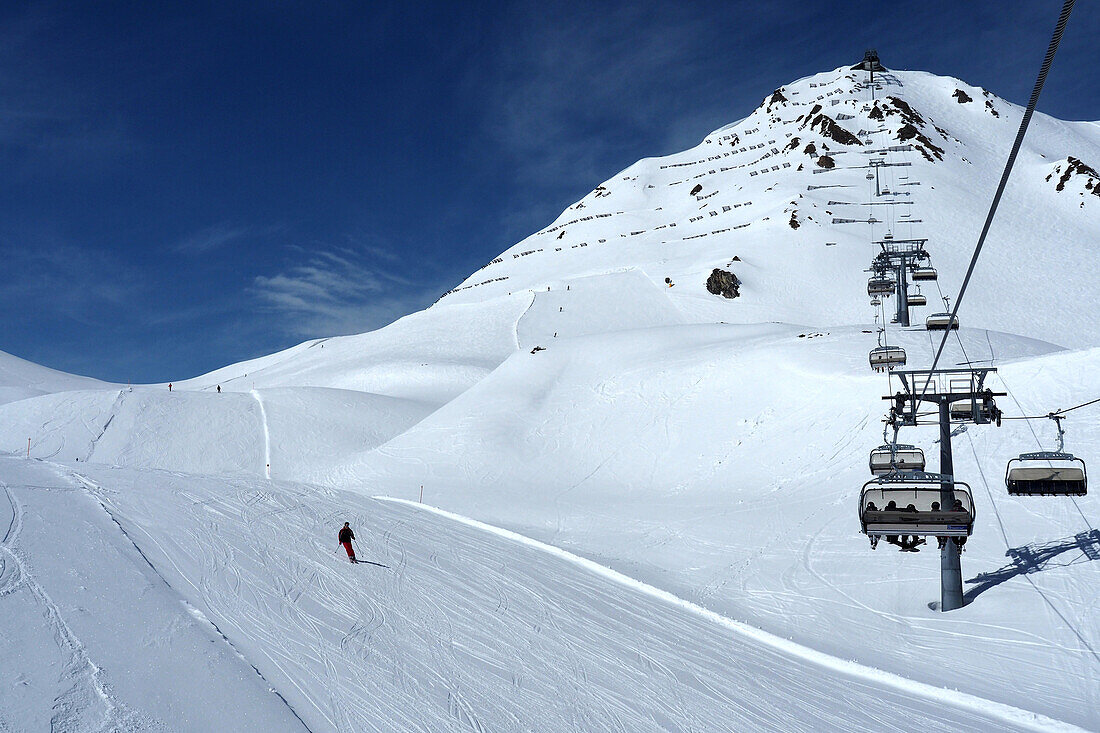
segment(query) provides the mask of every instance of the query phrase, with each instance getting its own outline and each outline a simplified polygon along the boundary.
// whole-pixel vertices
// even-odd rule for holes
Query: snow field
[[[5,730],[114,731],[186,730],[214,732],[231,729],[302,730],[300,722],[248,663],[238,657],[206,623],[198,623],[180,601],[180,596],[157,574],[99,505],[75,482],[61,478],[48,464],[3,458],[5,484],[0,485],[0,527],[7,529],[0,543],[0,608],[8,633],[0,633],[0,682],[4,691],[0,711],[0,728]]]
[[[555,730],[776,729],[809,731],[827,728],[897,730],[946,725],[956,730],[1072,728],[944,690],[907,690],[896,680],[817,655],[720,618],[535,543],[457,518],[428,513],[418,507],[244,477],[228,480],[89,466],[91,477],[80,479],[134,544],[195,609],[194,619],[209,619],[282,695],[311,730]],[[356,529],[360,557],[390,566],[350,565],[333,550],[335,530],[346,517]]]
[[[855,520],[857,491],[869,478],[867,451],[882,442],[882,424],[867,412],[887,393],[886,376],[871,374],[864,361],[874,336],[843,328],[820,333],[783,326],[710,326],[651,329],[563,341],[538,354],[519,353],[480,384],[400,436],[335,468],[328,484],[353,487],[355,483],[414,501],[424,484],[425,501],[569,550],[715,611],[836,657],[1095,728],[1100,629],[1089,588],[1100,578],[1100,565],[1088,563],[1079,535],[1090,527],[1067,501],[1011,499],[1003,494],[1003,463],[1018,452],[1038,449],[1025,423],[1007,421],[1004,427],[971,427],[955,441],[956,476],[972,485],[978,505],[978,524],[963,559],[965,586],[974,604],[944,617],[932,608],[939,598],[938,555],[871,551]],[[1077,377],[1094,369],[1098,352],[1061,352],[1049,344],[964,328],[961,337],[971,358],[987,357],[992,346],[1015,397],[1025,405],[1075,405],[1089,395]],[[1015,567],[1005,550],[1050,542],[1066,546],[1055,562],[1033,568]],[[903,430],[901,439],[923,447],[933,470],[939,462],[935,428]],[[1090,456],[1100,440],[1088,420],[1074,418],[1070,430],[1078,452]],[[903,333],[916,365],[932,356],[925,332]],[[1092,496],[1078,500],[1085,517],[1097,516]],[[962,358],[954,342],[946,358]],[[998,528],[1002,521],[1008,529],[1008,545]]]

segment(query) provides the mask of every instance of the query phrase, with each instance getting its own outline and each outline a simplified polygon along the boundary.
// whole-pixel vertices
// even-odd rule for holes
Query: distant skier
[[[350,522],[345,522],[343,528],[341,528],[338,534],[338,541],[345,549],[349,558],[350,562],[354,563],[358,562],[355,556],[354,550],[352,546],[352,542],[355,538],[354,534],[348,523]]]
[[[217,386],[217,393],[220,394],[221,392],[220,384],[218,385]]]
[[[168,386],[169,391],[171,392],[172,390],[172,383],[169,383]]]

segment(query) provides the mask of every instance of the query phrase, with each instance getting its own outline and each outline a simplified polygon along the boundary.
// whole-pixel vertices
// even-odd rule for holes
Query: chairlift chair
[[[881,301],[880,298],[876,297],[872,297],[870,301],[870,305],[874,307],[877,307],[881,305]]]
[[[907,302],[910,307],[918,307],[927,305],[927,298],[923,294],[917,293],[915,294],[907,294]]]
[[[938,277],[937,271],[932,267],[917,267],[912,270],[911,275],[911,279],[914,281],[936,281]]]
[[[869,296],[882,295],[892,295],[895,291],[895,283],[893,279],[878,277],[873,277],[868,280],[867,291]]]
[[[1001,412],[992,399],[987,401],[970,399],[965,399],[950,403],[949,414],[951,422],[972,422],[979,425],[994,423],[1000,426]]]
[[[1010,495],[1019,496],[1082,496],[1087,494],[1086,466],[1084,460],[1068,453],[1052,451],[1043,451],[1022,454],[1008,462],[1006,469],[1006,486]]]
[[[896,366],[904,366],[906,363],[906,352],[902,347],[896,346],[879,346],[870,350],[868,358],[870,366],[874,371],[879,372],[891,369]]]
[[[953,318],[950,313],[944,312],[942,313],[936,313],[929,315],[926,319],[926,329],[930,331],[937,330],[957,330],[959,327],[959,321],[957,315]]]
[[[973,532],[975,509],[970,487],[965,483],[953,481],[949,476],[913,471],[881,476],[866,483],[863,487],[859,501],[859,510],[862,532],[870,537],[874,547],[879,537],[893,535],[934,536],[939,537],[967,537]],[[942,506],[941,487],[945,483],[951,487],[951,506]],[[956,501],[961,506],[953,511]]]
[[[885,475],[898,471],[924,471],[926,463],[923,450],[916,446],[905,444],[897,444],[891,452],[891,445],[887,444],[871,450],[869,458],[869,467],[872,475],[879,476]]]
[[[1047,416],[1056,422],[1058,433],[1058,450],[1024,453],[1009,461],[1006,468],[1006,486],[1010,495],[1021,496],[1084,496],[1087,491],[1086,465],[1084,460],[1064,451],[1064,431],[1060,423],[1064,416],[1051,413]]]

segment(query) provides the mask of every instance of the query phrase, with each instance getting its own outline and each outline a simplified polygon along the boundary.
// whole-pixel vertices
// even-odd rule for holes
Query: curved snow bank
[[[25,399],[36,396],[64,391],[103,388],[111,385],[96,379],[69,374],[36,364],[7,353],[0,351],[0,404]]]
[[[433,410],[432,404],[354,391],[319,388],[283,388],[250,393],[225,393],[138,388],[57,393],[0,405],[0,451],[25,456],[30,438],[30,457],[65,462],[88,462],[204,474],[244,474],[291,479],[308,479],[341,456],[377,447],[420,421]]]
[[[625,585],[663,602],[682,608],[744,636],[829,671],[895,689],[907,695],[915,695],[1001,720],[1011,725],[1039,731],[1083,731],[1083,728],[1025,710],[958,691],[926,684],[888,672],[829,655],[729,618],[665,591],[557,547],[543,543],[523,535],[435,507],[404,499],[384,496],[374,496],[379,500],[402,504],[439,515],[455,521],[546,552],[620,584]]]
[[[443,404],[476,383],[515,351],[514,326],[529,302],[529,296],[518,294],[472,304],[443,304],[409,315],[377,331],[356,335],[314,340],[278,353],[225,367],[176,385],[181,389],[212,390],[220,384],[224,392],[277,387],[327,387]]]

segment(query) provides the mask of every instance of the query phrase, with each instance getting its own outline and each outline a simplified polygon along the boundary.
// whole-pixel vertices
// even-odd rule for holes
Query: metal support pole
[[[899,325],[903,327],[910,326],[909,310],[907,292],[907,262],[906,257],[902,256],[898,265],[896,282],[897,298],[897,320]]]
[[[963,596],[960,549],[954,541],[948,540],[940,551],[941,555],[941,612],[956,610],[964,605]],[[953,478],[953,465],[951,443],[951,432],[949,404],[947,396],[941,396],[939,400],[940,442],[940,473],[952,477],[952,483],[941,483],[940,505],[945,511],[954,504]]]

